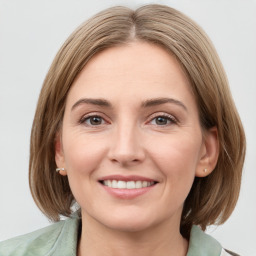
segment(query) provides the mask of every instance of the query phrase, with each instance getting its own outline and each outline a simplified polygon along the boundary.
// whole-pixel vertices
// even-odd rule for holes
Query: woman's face
[[[129,231],[140,231],[161,224],[179,225],[183,204],[190,190],[195,176],[203,172],[207,150],[202,135],[196,103],[191,91],[189,82],[176,59],[158,46],[140,42],[135,42],[130,44],[105,50],[92,58],[76,79],[69,93],[67,99],[60,140],[56,144],[56,162],[58,166],[66,169],[71,189],[82,210],[82,216],[108,228]]]

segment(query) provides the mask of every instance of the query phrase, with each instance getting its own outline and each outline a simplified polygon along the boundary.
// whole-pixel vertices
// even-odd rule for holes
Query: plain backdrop
[[[123,5],[134,8],[154,1],[97,0],[92,1],[80,0],[46,0],[42,1],[32,0],[0,0],[0,175],[0,241],[11,237],[29,232],[50,224],[48,221],[36,207],[30,194],[28,180],[29,142],[31,126],[36,105],[41,86],[47,71],[57,51],[68,36],[78,25],[95,13],[107,7],[115,5]],[[215,44],[228,76],[232,93],[245,128],[247,139],[247,154],[244,169],[241,194],[236,208],[233,214],[225,224],[219,227],[211,227],[207,232],[220,241],[225,248],[231,249],[244,256],[251,256],[256,255],[256,144],[256,71],[256,2],[247,0],[187,0],[155,1],[154,3],[166,4],[187,14],[203,27]]]

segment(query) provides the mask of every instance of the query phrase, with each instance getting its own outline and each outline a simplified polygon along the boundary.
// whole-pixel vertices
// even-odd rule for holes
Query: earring
[[[206,167],[204,170],[205,173],[208,171]]]
[[[62,171],[66,171],[65,170],[64,168],[56,168],[56,172]]]

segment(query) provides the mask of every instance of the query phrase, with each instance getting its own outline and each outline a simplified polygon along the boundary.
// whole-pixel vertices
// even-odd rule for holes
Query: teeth
[[[142,182],[140,181],[136,181],[135,184],[135,188],[142,188]]]
[[[147,187],[148,183],[147,181],[143,181],[142,183],[142,187]]]
[[[118,182],[115,180],[113,180],[111,186],[113,188],[118,188]]]
[[[126,188],[129,189],[135,189],[136,188],[135,183],[134,181],[129,181],[124,183],[126,183]]]
[[[122,189],[126,188],[126,182],[122,181],[118,181],[117,184],[117,188],[121,188]]]
[[[125,189],[136,189],[148,187],[153,185],[154,183],[152,180],[151,182],[145,181],[124,181],[118,180],[120,181],[114,180],[104,180],[103,183],[104,185],[112,188]]]

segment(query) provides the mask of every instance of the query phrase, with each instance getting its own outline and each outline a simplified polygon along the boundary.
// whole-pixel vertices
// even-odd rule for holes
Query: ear
[[[61,136],[60,132],[59,131],[56,135],[55,140],[55,161],[58,168],[64,168],[64,170],[60,170],[59,173],[60,175],[64,176],[68,175],[67,174],[65,166],[65,160],[63,150]]]
[[[216,127],[214,127],[206,131],[204,131],[203,136],[203,141],[202,148],[200,153],[200,157],[196,172],[196,176],[199,177],[204,177],[209,175],[214,169],[217,163],[219,154],[219,146],[218,131]]]

